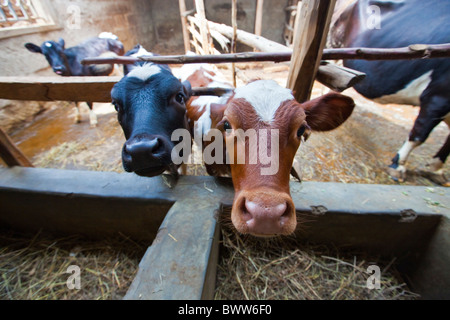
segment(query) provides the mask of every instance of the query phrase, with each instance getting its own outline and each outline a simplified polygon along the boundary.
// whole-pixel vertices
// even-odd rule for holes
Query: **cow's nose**
[[[267,204],[261,201],[255,202],[246,199],[244,204],[245,208],[243,216],[249,232],[255,235],[268,236],[278,234],[280,233],[284,226],[290,220],[288,206],[285,200],[278,203],[273,203]]]
[[[133,161],[144,161],[153,158],[158,155],[162,148],[162,143],[159,138],[156,137],[152,139],[135,140],[133,141],[127,141],[125,144],[125,153],[129,155]]]
[[[66,69],[62,66],[54,66],[53,68],[54,72],[58,74],[62,74],[65,70]]]

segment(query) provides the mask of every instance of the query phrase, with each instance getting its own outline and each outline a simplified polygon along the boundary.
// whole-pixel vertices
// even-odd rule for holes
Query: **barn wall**
[[[49,76],[54,75],[43,55],[32,53],[25,49],[24,44],[30,42],[40,45],[47,40],[56,40],[61,37],[65,40],[66,47],[73,46],[90,37],[97,36],[100,32],[107,31],[116,34],[124,44],[126,50],[131,49],[136,43],[140,43],[149,50],[161,54],[184,54],[184,46],[179,11],[178,0],[101,0],[97,1],[85,0],[41,0],[48,8],[59,27],[55,30],[31,33],[2,39],[0,30],[0,76]],[[16,127],[16,122],[20,123],[29,121],[31,115],[43,109],[45,104],[41,102],[25,103],[0,99],[0,126],[9,132]],[[264,5],[262,35],[267,38],[278,42],[283,43],[283,31],[288,0],[265,0]],[[206,17],[210,20],[231,25],[231,0],[205,0]],[[250,32],[254,32],[256,0],[238,0],[238,11],[237,20],[238,28]],[[74,17],[72,7],[79,8],[79,27],[73,28]],[[185,0],[188,10],[195,6],[193,0]],[[250,48],[238,47],[238,50],[247,50]]]
[[[0,74],[9,76],[39,74],[44,75],[51,75],[52,73],[45,58],[41,55],[31,53],[24,48],[24,43],[31,42],[40,45],[43,41],[52,39],[56,40],[60,37],[65,39],[66,47],[75,45],[89,37],[97,36],[100,32],[107,31],[115,33],[124,44],[127,50],[140,40],[146,45],[154,41],[153,26],[145,22],[147,16],[151,15],[151,2],[143,0],[124,1],[116,0],[106,0],[98,1],[80,0],[76,1],[64,0],[50,1],[52,11],[61,28],[54,31],[35,33],[3,39],[0,39],[0,58],[2,62],[0,66]],[[74,5],[80,8],[80,23],[79,28],[73,28],[72,13],[67,9]]]
[[[0,74],[9,76],[39,74],[46,75],[52,74],[44,57],[27,51],[23,46],[27,41],[39,44],[46,40],[64,38],[67,46],[72,46],[89,37],[95,36],[104,31],[114,32],[124,44],[126,50],[132,48],[136,43],[140,43],[150,50],[154,50],[163,53],[183,53],[183,41],[179,13],[178,0],[133,0],[129,1],[117,0],[103,0],[99,1],[81,0],[56,0],[49,2],[55,17],[58,21],[60,28],[56,30],[13,37],[0,40],[0,62]],[[282,43],[282,35],[285,18],[285,8],[289,0],[265,0],[264,5],[263,26],[262,35],[272,40]],[[231,0],[206,0],[205,4],[207,19],[231,25]],[[237,22],[239,28],[250,32],[254,31],[256,0],[239,0]],[[80,27],[75,29],[70,27],[72,13],[68,12],[69,6],[79,6],[80,12]],[[193,8],[193,0],[185,0],[188,8]]]
[[[166,0],[164,1],[152,0],[152,22],[154,26],[158,44],[165,47],[160,49],[171,48],[173,53],[183,53],[184,49],[183,44],[183,39],[179,14],[178,0]],[[262,36],[280,43],[284,43],[283,37],[283,33],[286,17],[285,9],[290,0],[265,0],[263,10]],[[207,19],[216,22],[231,25],[231,0],[204,0],[206,15]],[[256,8],[256,0],[237,0],[237,24],[239,29],[253,33],[254,29]],[[194,8],[194,0],[185,0],[187,11]]]

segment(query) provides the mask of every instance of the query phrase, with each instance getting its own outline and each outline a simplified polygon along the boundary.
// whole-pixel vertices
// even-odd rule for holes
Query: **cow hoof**
[[[93,120],[91,119],[90,123],[90,127],[93,128],[97,127],[98,121],[97,120]]]
[[[406,169],[403,165],[399,165],[395,168],[390,166],[389,168],[388,166],[388,173],[393,180],[397,182],[404,182],[406,177]]]
[[[434,172],[438,172],[443,167],[444,163],[438,158],[434,158],[431,163],[430,163],[426,166],[428,167],[430,171]]]

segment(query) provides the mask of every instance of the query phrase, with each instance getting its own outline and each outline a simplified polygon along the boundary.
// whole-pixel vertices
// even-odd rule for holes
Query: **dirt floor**
[[[420,108],[401,105],[380,105],[364,98],[351,88],[344,92],[355,100],[357,106],[349,120],[336,130],[326,133],[313,133],[309,139],[299,147],[296,158],[301,163],[302,181],[331,181],[353,183],[398,184],[387,175],[386,168],[407,137]],[[125,140],[117,120],[114,108],[109,103],[95,103],[94,108],[99,121],[97,128],[91,128],[89,124],[88,110],[86,105],[82,108],[83,120],[79,125],[74,123],[74,104],[67,102],[55,102],[50,108],[39,114],[23,128],[12,133],[11,137],[17,145],[32,161],[35,166],[42,167],[123,172],[120,158],[122,145]],[[427,164],[445,141],[448,134],[448,127],[442,122],[432,133],[426,143],[415,149],[407,162],[408,176],[403,184],[432,186],[447,181],[443,176],[450,177],[450,167],[448,162],[441,171],[442,175],[435,175],[427,172]],[[273,79],[285,86],[287,75],[287,67],[281,64],[260,63],[249,66],[238,64],[238,87],[252,79]],[[187,172],[197,175],[206,175],[205,169],[200,165],[191,165]],[[317,97],[326,92],[326,88],[317,82],[314,87],[312,97]],[[230,78],[230,69],[220,68],[224,75]]]

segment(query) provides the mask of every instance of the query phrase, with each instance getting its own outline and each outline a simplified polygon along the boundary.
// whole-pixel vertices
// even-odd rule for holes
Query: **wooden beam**
[[[327,66],[319,66],[317,73],[317,80],[326,86],[333,90],[342,91],[352,86],[363,79],[362,73],[338,66],[334,64],[327,64]],[[237,30],[237,40],[260,51],[267,52],[272,52],[272,55],[268,55],[268,59],[264,61],[273,61],[277,62],[292,60],[292,50],[289,48],[283,45],[267,39],[241,30]],[[212,22],[209,21],[208,24],[211,30],[217,31],[228,37],[232,36],[232,28],[226,25]],[[296,28],[298,28],[300,18],[296,18]],[[286,58],[288,53],[291,57],[290,59],[282,60],[281,59]],[[279,61],[275,61],[275,56],[281,56]],[[301,2],[299,2],[298,11],[301,9]],[[301,16],[298,12],[297,17]],[[245,55],[250,56],[250,54]]]
[[[14,166],[33,167],[31,162],[17,147],[4,130],[0,127],[0,157],[3,159],[7,166],[11,167]]]
[[[187,23],[186,11],[187,13],[186,7],[185,0],[179,0],[180,17],[181,19],[182,28],[183,36],[185,51],[186,52],[190,51],[190,41],[189,32],[187,27],[188,21]]]
[[[261,36],[262,32],[262,22],[263,12],[264,0],[257,0],[256,6],[255,25],[255,35],[260,36]]]
[[[122,77],[56,77],[0,77],[0,99],[40,101],[78,101],[101,102],[111,102],[110,92],[115,83],[119,81]],[[211,95],[220,96],[227,93],[231,90],[220,88],[199,88],[195,87],[191,89],[194,96],[205,95]]]
[[[111,102],[110,92],[115,83],[119,81],[121,77],[104,76],[100,77],[55,77],[0,77],[0,98],[4,99],[21,100],[48,101],[103,102]]]
[[[283,45],[260,36],[255,35],[249,32],[237,29],[237,40],[240,42],[250,46],[260,51],[269,52],[292,52],[292,50]],[[208,21],[208,25],[210,29],[219,32],[225,36],[231,39],[233,36],[233,28],[227,25]]]
[[[392,60],[415,59],[443,58],[450,57],[450,43],[444,43],[442,44],[412,44],[407,47],[393,48],[367,48],[363,47],[357,48],[336,48],[324,49],[323,54],[323,59],[326,60],[354,59],[373,60]]]
[[[138,58],[130,57],[117,57],[112,63],[132,64],[141,61],[148,61],[160,64],[179,64],[202,63],[221,63],[240,62],[263,61],[283,62],[290,61],[292,53],[289,50],[284,52],[244,52],[232,54],[210,55],[178,55],[156,56],[142,56]],[[105,63],[101,58],[88,58],[83,60],[85,64]],[[112,60],[108,60],[109,63]]]
[[[203,50],[205,54],[210,54],[210,39],[206,17],[205,9],[203,0],[195,0],[195,4],[198,17],[199,17],[200,21],[201,28],[200,29],[200,33],[202,37],[202,44]]]
[[[317,71],[316,80],[323,84],[326,84],[326,86],[335,91],[341,92],[348,88],[352,87],[357,83],[361,81],[365,78],[366,74],[352,69],[341,66],[337,66],[326,61],[322,61],[319,68],[320,72]]]
[[[426,45],[416,44],[407,47],[393,48],[366,48],[362,47],[354,48],[331,48],[323,50],[322,60],[358,59],[369,60],[399,60],[439,58],[450,57],[450,43],[443,44]],[[210,63],[246,62],[252,55],[258,56],[258,53],[244,52],[235,56],[224,54],[220,56],[214,56],[214,62],[209,62],[210,57],[198,56],[173,55],[159,56],[143,56],[139,58],[124,56],[118,56],[113,58],[97,57],[83,59],[81,64],[132,64],[142,60],[156,63],[171,64],[199,63],[203,62]],[[259,51],[265,51],[257,61],[272,61],[277,62],[290,61],[292,54],[292,50],[280,44],[261,37],[256,36],[241,30],[237,30],[237,40],[255,48],[263,48]],[[219,30],[223,25],[227,35],[229,27],[221,24]],[[267,60],[262,60],[265,53]],[[198,33],[197,38],[201,37]]]
[[[237,0],[232,0],[232,12],[231,19],[233,31],[233,34],[231,40],[231,53],[236,53],[237,45]],[[231,65],[232,72],[233,86],[235,87],[237,86],[236,81],[236,71],[235,64],[234,61]]]
[[[320,62],[325,44],[336,0],[304,0],[302,3],[300,22],[294,32],[294,50],[292,55],[289,74],[288,76],[287,87],[293,90],[296,99],[300,102],[307,101],[310,97],[312,88]]]

